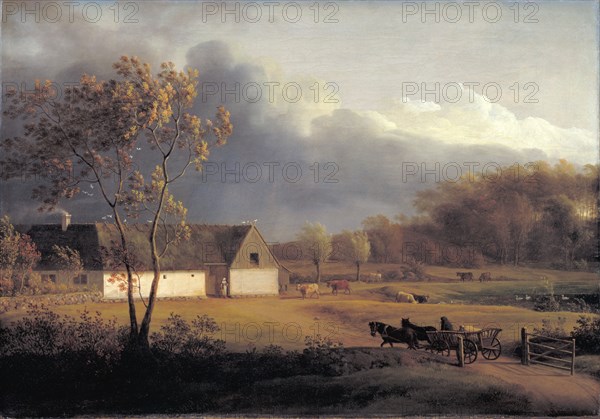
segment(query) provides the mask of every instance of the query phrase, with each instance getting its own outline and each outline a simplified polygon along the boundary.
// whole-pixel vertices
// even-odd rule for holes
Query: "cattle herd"
[[[472,272],[456,272],[457,276],[460,277],[461,281],[465,282],[466,281],[473,281],[474,277]],[[479,277],[479,281],[482,282],[493,280],[490,272],[483,272]]]
[[[429,296],[401,291],[396,294],[395,301],[398,303],[410,303],[414,304],[419,303],[424,303],[428,302]],[[298,283],[295,289],[301,293],[302,299],[315,297],[320,298],[319,284],[315,283]],[[337,295],[339,291],[342,291],[346,294],[351,294],[352,290],[349,281],[345,279],[334,279],[326,282],[327,287],[330,288],[333,295]],[[457,272],[456,274],[463,282],[468,281],[473,281],[474,277],[473,272]],[[493,280],[490,272],[483,272],[479,277],[479,281],[482,282]],[[377,278],[373,281],[381,282],[381,273],[369,274],[369,278]]]

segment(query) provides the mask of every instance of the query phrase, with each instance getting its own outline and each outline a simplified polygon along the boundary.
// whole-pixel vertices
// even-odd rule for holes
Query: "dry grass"
[[[536,312],[524,306],[494,305],[487,300],[499,301],[505,297],[507,304],[515,304],[514,294],[533,293],[545,285],[539,278],[542,274],[554,283],[555,290],[567,290],[572,293],[595,290],[598,285],[597,276],[589,273],[552,271],[521,268],[489,266],[485,269],[495,276],[502,275],[515,280],[464,283],[456,282],[416,282],[352,283],[353,294],[332,296],[323,285],[321,299],[300,300],[298,292],[292,291],[283,297],[236,299],[214,299],[158,302],[153,317],[155,330],[160,327],[173,311],[188,319],[204,314],[214,317],[222,329],[218,337],[224,338],[231,349],[242,349],[250,345],[263,346],[274,343],[288,349],[304,347],[304,336],[320,334],[342,342],[347,346],[376,346],[380,341],[369,336],[367,323],[373,319],[399,326],[401,318],[408,317],[416,324],[439,326],[440,316],[446,316],[456,325],[473,325],[479,327],[502,327],[501,342],[507,346],[518,340],[521,327],[541,327],[543,319],[557,320],[564,316],[567,333],[574,326],[579,314],[567,312]],[[101,312],[106,317],[116,317],[124,326],[128,321],[126,303],[96,303],[87,305],[87,309]],[[392,301],[398,290],[430,295],[430,304],[397,304]],[[327,263],[323,273],[340,274],[354,271],[352,265],[339,263]],[[428,273],[449,279],[455,272],[455,268],[427,267]],[[55,312],[76,316],[83,306],[56,306]],[[377,265],[367,264],[362,272],[386,271],[399,265]],[[289,267],[295,272],[305,272],[313,268],[308,262],[297,262]],[[22,316],[24,312],[10,312],[0,315],[0,321],[6,323]],[[143,305],[138,302],[138,319],[143,315]]]

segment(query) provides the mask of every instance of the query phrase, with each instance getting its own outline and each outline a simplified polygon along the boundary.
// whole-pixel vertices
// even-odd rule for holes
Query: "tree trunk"
[[[141,324],[138,340],[141,347],[145,349],[149,348],[149,335],[150,325],[155,304],[159,281],[160,279],[160,260],[156,246],[156,226],[155,224],[151,230],[149,238],[151,249],[151,254],[153,270],[153,278],[145,314]]]
[[[168,182],[167,179],[166,159],[163,163],[163,174],[166,179],[162,188],[157,206],[157,210],[154,217],[149,237],[148,236],[151,252],[152,264],[154,273],[148,300],[148,305],[143,319],[140,328],[138,339],[140,347],[145,350],[149,350],[149,335],[150,325],[155,304],[160,277],[160,258],[158,253],[156,240],[157,236],[158,223],[160,219],[166,195]]]
[[[320,283],[321,276],[320,267],[320,262],[316,262],[316,269],[317,275],[316,282],[319,283]]]
[[[141,324],[138,338],[138,342],[141,348],[145,349],[149,349],[149,335],[150,325],[155,304],[158,285],[160,277],[160,265],[158,259],[155,259],[153,254],[153,266],[154,274],[149,297],[148,304],[144,317]]]
[[[356,279],[357,283],[360,279],[360,263],[358,260],[356,263],[357,270]]]
[[[121,237],[121,243],[126,259],[124,262],[127,274],[127,294],[130,323],[130,342],[135,342],[138,337],[138,325],[133,290],[133,270],[127,258],[129,257],[128,248],[125,236],[124,227],[121,221],[118,211],[114,207],[113,210],[114,218]]]
[[[25,278],[25,276],[24,271],[22,274],[21,272],[20,279],[19,294],[22,294],[24,286]]]

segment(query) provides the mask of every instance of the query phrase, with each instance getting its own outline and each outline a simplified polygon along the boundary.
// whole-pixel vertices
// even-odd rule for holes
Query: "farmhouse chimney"
[[[71,214],[64,212],[62,215],[62,231],[66,231],[71,222]]]

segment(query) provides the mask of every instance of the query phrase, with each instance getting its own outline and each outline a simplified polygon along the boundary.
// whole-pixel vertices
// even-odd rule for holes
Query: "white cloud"
[[[479,94],[473,93],[473,100],[469,100],[469,95],[463,95],[463,99],[456,103],[444,103],[440,105],[432,102],[404,101],[395,100],[393,106],[387,110],[363,112],[364,116],[368,117],[384,131],[392,131],[397,129],[408,134],[440,141],[449,144],[480,145],[501,145],[520,151],[535,149],[543,150],[551,159],[565,158],[576,163],[593,163],[598,157],[598,145],[593,132],[578,128],[564,128],[556,126],[542,118],[534,117],[519,118],[507,108],[497,103],[492,103]]]

